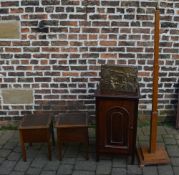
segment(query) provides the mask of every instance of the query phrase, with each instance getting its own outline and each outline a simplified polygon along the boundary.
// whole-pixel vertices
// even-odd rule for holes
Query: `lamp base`
[[[154,153],[150,153],[147,147],[144,146],[137,149],[137,154],[140,162],[140,166],[143,167],[146,165],[150,165],[163,164],[167,164],[171,161],[170,160],[166,151],[164,147],[162,146],[158,147]]]

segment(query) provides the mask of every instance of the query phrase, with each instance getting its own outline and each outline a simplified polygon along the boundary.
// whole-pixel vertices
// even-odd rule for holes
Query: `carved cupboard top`
[[[137,67],[128,66],[110,65],[102,65],[101,68],[101,72],[100,89],[101,93],[106,94],[120,94],[125,92],[126,93],[137,93],[138,89],[137,72]]]

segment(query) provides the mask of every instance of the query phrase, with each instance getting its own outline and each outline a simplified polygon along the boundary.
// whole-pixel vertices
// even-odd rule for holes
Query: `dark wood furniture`
[[[99,160],[99,155],[104,154],[115,154],[128,155],[132,155],[132,163],[134,160],[135,153],[136,147],[136,141],[137,123],[138,105],[139,93],[126,95],[127,94],[116,95],[100,94],[102,93],[98,91],[95,96],[96,98],[96,154],[96,159]]]
[[[43,142],[47,143],[48,147],[48,157],[50,161],[51,159],[51,135],[52,133],[53,144],[54,142],[53,123],[49,114],[41,113],[37,113],[29,116],[25,116],[21,122],[19,127],[19,131],[20,141],[22,152],[23,159],[25,162],[27,158],[26,153],[25,143],[31,143],[29,144],[36,143],[43,143]]]
[[[86,145],[86,159],[88,159],[88,150],[89,144],[88,133],[88,129],[87,114],[85,113],[65,113],[58,116],[58,119],[56,123],[57,135],[57,141],[59,152],[59,158],[61,161],[62,157],[62,144],[66,142],[78,142],[82,143]]]

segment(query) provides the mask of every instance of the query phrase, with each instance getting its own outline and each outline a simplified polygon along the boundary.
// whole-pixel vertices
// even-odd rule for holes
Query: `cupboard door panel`
[[[128,111],[124,108],[120,107],[116,107],[109,109],[106,114],[106,127],[107,145],[124,146],[128,147],[128,133],[129,115]]]

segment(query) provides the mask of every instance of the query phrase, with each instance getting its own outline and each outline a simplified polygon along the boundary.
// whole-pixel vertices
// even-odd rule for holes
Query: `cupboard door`
[[[117,146],[124,149],[128,149],[129,145],[129,140],[128,142],[129,136],[129,118],[129,114],[127,110],[124,108],[119,106],[117,107],[112,108],[108,110],[107,109],[106,116],[106,139],[106,146],[110,145],[113,146]]]
[[[99,160],[99,154],[115,154],[132,155],[132,162],[134,161],[135,153],[136,142],[137,120],[138,99],[137,95],[135,98],[131,98],[116,96],[106,96],[100,95],[96,97],[96,151],[96,160]]]

